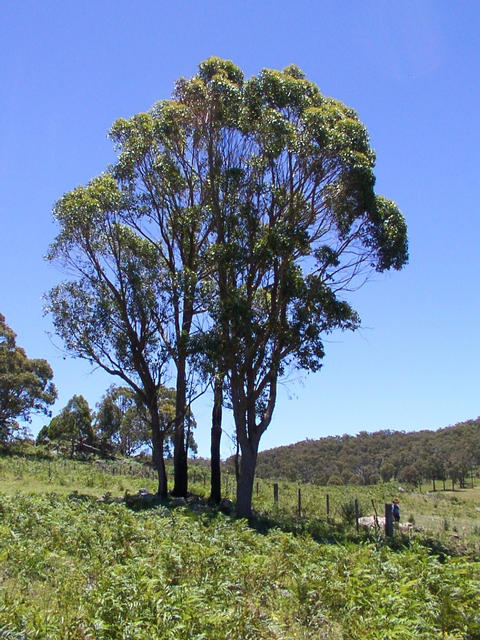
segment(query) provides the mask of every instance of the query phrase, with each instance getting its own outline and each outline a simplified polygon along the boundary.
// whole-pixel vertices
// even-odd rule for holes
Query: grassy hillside
[[[476,489],[440,497],[411,492],[400,497],[405,510],[451,522],[433,541],[427,531],[389,547],[380,535],[363,535],[347,524],[341,508],[359,488],[337,488],[329,495],[332,506],[329,524],[323,512],[325,495],[316,487],[302,487],[306,511],[300,520],[294,518],[297,486],[281,482],[277,507],[272,502],[271,483],[260,481],[256,507],[260,514],[256,528],[209,509],[198,499],[189,506],[174,509],[163,506],[137,510],[131,499],[128,504],[97,500],[101,494],[122,495],[145,487],[153,489],[154,481],[133,465],[99,468],[99,464],[12,456],[0,458],[0,638],[95,639],[262,639],[321,638],[327,640],[398,638],[480,638],[480,620],[477,604],[480,597],[479,566],[473,556],[480,539],[480,528],[462,531],[460,520],[472,525],[476,518],[470,517]],[[374,486],[357,497],[365,507],[386,497]],[[329,533],[330,542],[317,543],[309,533],[293,534],[278,527],[267,529],[273,522],[285,529],[309,530],[316,538]],[[453,526],[460,532],[462,556],[454,552]],[[203,470],[197,469],[194,491],[203,492]],[[433,550],[443,548],[441,557]]]

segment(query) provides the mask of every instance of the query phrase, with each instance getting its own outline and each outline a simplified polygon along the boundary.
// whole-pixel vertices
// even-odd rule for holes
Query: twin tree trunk
[[[239,518],[250,518],[252,514],[252,502],[255,473],[260,440],[262,435],[270,424],[275,403],[278,374],[278,368],[274,367],[270,370],[269,391],[269,397],[267,405],[259,422],[257,424],[257,400],[255,399],[253,374],[251,372],[247,387],[247,393],[243,393],[243,383],[241,378],[232,382],[232,394],[237,442],[240,446],[241,457],[237,472],[236,513]]]

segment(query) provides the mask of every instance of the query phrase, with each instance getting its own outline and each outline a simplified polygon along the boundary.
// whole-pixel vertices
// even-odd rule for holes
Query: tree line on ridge
[[[370,433],[363,431],[355,436],[347,435],[327,437],[316,440],[306,440],[298,443],[261,452],[258,457],[257,476],[264,478],[285,478],[292,481],[325,485],[359,484],[364,485],[393,480],[418,486],[427,481],[435,488],[443,487],[466,486],[472,473],[476,473],[480,463],[480,418],[433,431],[408,432],[387,430]]]

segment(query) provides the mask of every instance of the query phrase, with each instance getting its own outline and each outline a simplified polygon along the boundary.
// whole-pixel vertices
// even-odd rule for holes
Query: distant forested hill
[[[258,459],[257,476],[264,478],[284,478],[294,481],[321,484],[373,484],[394,479],[406,483],[418,484],[425,480],[465,484],[469,475],[480,465],[480,416],[479,418],[435,431],[403,432],[386,430],[373,433],[361,432],[355,436],[346,435],[303,441],[298,443],[261,452]]]

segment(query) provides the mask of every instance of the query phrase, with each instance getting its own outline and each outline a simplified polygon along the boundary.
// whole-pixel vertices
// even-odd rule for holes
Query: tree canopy
[[[249,516],[259,440],[271,422],[280,378],[289,367],[318,371],[324,355],[323,336],[335,329],[355,329],[361,320],[343,293],[359,286],[371,270],[400,269],[407,260],[406,224],[395,203],[375,193],[374,158],[366,130],[354,110],[325,95],[294,64],[281,71],[266,69],[246,81],[240,68],[229,61],[213,57],[200,64],[194,78],[178,80],[172,99],[160,101],[148,112],[115,122],[110,133],[118,151],[118,161],[103,175],[63,196],[54,210],[61,229],[49,258],[63,260],[78,279],[57,287],[50,296],[55,325],[71,353],[91,360],[127,381],[151,405],[155,394],[144,389],[158,389],[164,364],[169,360],[176,369],[175,492],[186,493],[186,444],[187,386],[195,377],[195,359],[211,361],[210,371],[232,407],[241,455],[237,483],[237,512]]]
[[[33,413],[49,414],[49,406],[53,404],[57,396],[56,388],[52,382],[53,372],[47,361],[43,359],[28,359],[25,350],[16,344],[16,334],[6,323],[5,317],[0,313],[0,441],[9,440],[19,427],[16,418],[29,422]]]

